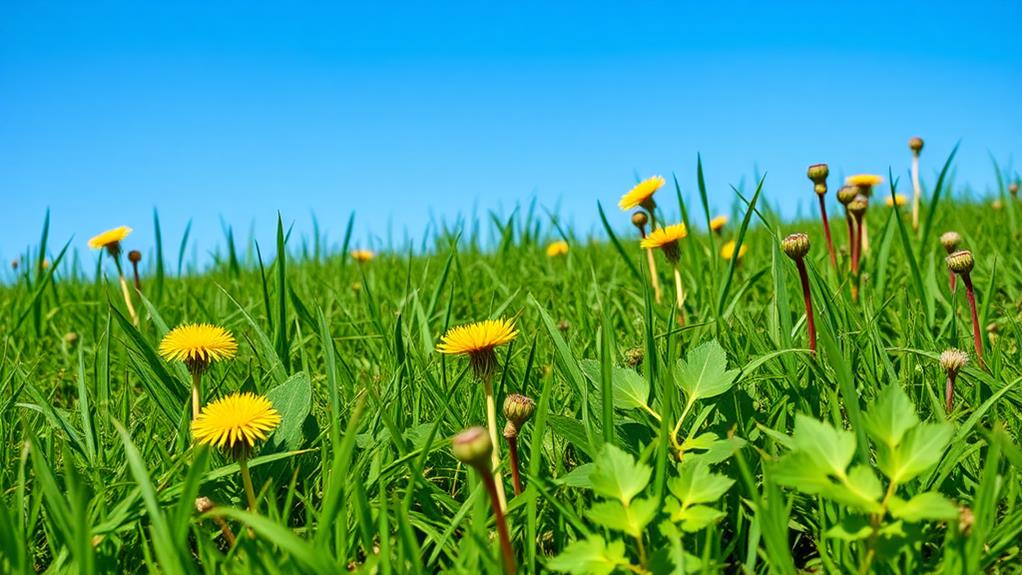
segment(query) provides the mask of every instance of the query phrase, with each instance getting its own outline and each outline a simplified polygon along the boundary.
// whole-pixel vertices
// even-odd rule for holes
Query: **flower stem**
[[[141,292],[142,290],[138,268],[138,262],[132,261],[133,274],[134,286],[137,291]]]
[[[248,456],[247,453],[243,453],[238,458],[238,462],[247,498],[249,511],[255,513],[257,510],[257,504],[254,489],[249,470],[247,460]]]
[[[921,197],[921,189],[919,177],[919,155],[914,153],[912,163],[911,174],[914,192],[912,211],[912,222],[913,230],[919,230],[919,216]]]
[[[125,300],[126,306],[133,324],[137,327],[139,323],[138,317],[134,307],[128,286],[125,277],[119,257],[113,257],[118,272],[119,282],[124,300]]]
[[[796,265],[799,273],[804,299],[807,321],[807,326],[809,343],[809,347],[813,355],[816,356],[816,334],[813,309],[812,304],[809,280],[806,267],[803,258],[796,259]]]
[[[679,317],[679,323],[684,326],[686,322],[684,307],[685,294],[679,267],[675,262],[673,267],[676,295],[676,301]]]
[[[488,429],[493,447],[491,454],[491,461],[499,504],[502,512],[506,507],[506,502],[501,475],[498,469],[501,459],[499,451],[499,439],[497,434],[496,413],[496,405],[492,383],[492,375],[487,375],[483,379],[487,413]]]
[[[848,250],[850,256],[854,251],[855,247],[855,234],[854,223],[851,214],[846,211],[846,219],[848,234]]]
[[[191,391],[192,415],[193,420],[199,416],[201,405],[201,373],[197,371],[192,371],[192,387]]]
[[[822,220],[829,254],[832,265],[835,269],[837,268],[836,253],[833,245],[831,233],[825,205],[825,198],[823,194],[818,194],[819,201]]]
[[[973,284],[971,280],[971,276],[967,273],[961,275],[964,285],[965,283],[967,297],[970,307],[973,330],[975,351],[980,367],[984,367],[982,351],[983,347],[982,343],[982,339]]]
[[[949,271],[949,289],[952,294],[956,292],[956,275],[953,271]]]
[[[521,495],[523,490],[520,477],[517,437],[509,437],[507,438],[514,491],[516,496]]]
[[[955,377],[949,373],[947,377],[945,394],[946,398],[946,412],[950,415],[953,409],[954,386],[955,382]]]
[[[658,305],[662,299],[662,292],[658,276],[655,257],[652,249],[648,248],[645,249],[647,257],[651,280],[651,284],[653,288],[655,301]]]
[[[490,497],[501,546],[502,556],[506,573],[512,575],[518,572],[514,552],[511,544],[505,517],[502,506],[498,489],[498,484],[495,480],[493,474],[484,469],[479,469],[482,478]]]

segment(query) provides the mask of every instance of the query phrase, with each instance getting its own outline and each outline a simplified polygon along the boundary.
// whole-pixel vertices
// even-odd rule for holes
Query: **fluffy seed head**
[[[159,353],[166,361],[183,361],[192,373],[202,373],[211,362],[231,358],[235,356],[237,349],[237,344],[231,333],[224,328],[210,324],[185,324],[177,327],[167,333],[162,340],[159,347]]]
[[[959,250],[947,256],[946,261],[948,268],[953,272],[960,275],[970,273],[974,266],[974,259],[971,251],[965,250]]]
[[[829,168],[827,164],[822,163],[808,166],[807,174],[808,178],[816,184],[826,183],[825,182],[829,174]]]
[[[452,453],[460,461],[475,468],[481,472],[487,471],[493,446],[487,430],[482,427],[477,426],[468,428],[454,437],[452,443]]]
[[[792,259],[797,261],[802,259],[808,252],[810,248],[810,240],[807,234],[799,232],[791,234],[786,237],[782,240],[782,250]]]
[[[847,207],[855,198],[859,194],[858,190],[855,186],[845,185],[838,190],[837,195],[839,202]]]
[[[949,255],[950,254],[956,251],[961,243],[962,239],[961,235],[954,231],[947,231],[940,236],[940,242]]]
[[[955,375],[968,363],[969,357],[964,351],[952,348],[941,353],[939,357],[939,362],[942,368],[950,375]]]
[[[665,179],[660,174],[649,178],[639,183],[621,197],[619,204],[619,208],[623,210],[629,210],[642,205],[644,208],[651,209],[655,206],[652,197],[656,191],[660,189],[665,183]]]
[[[199,443],[213,446],[223,449],[231,450],[236,456],[253,448],[257,441],[265,440],[280,423],[281,417],[272,404],[266,397],[249,392],[228,395],[207,404],[191,424],[192,437]]]
[[[909,147],[914,153],[918,155],[921,151],[923,149],[924,143],[923,139],[917,136],[909,139]]]

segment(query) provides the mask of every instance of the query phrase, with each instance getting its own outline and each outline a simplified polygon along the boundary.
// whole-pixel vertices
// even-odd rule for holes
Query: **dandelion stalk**
[[[968,363],[968,355],[964,352],[957,349],[950,349],[943,352],[939,357],[939,363],[946,373],[945,406],[947,413],[950,415],[953,409],[954,389],[955,383],[959,372]]]
[[[159,348],[160,355],[169,361],[181,361],[185,364],[192,376],[191,399],[193,421],[198,417],[202,403],[201,378],[212,362],[234,357],[237,350],[237,344],[231,333],[221,327],[208,324],[186,324],[177,327],[167,333],[161,342]]]
[[[853,280],[851,288],[853,300],[857,300],[859,287],[860,275],[861,254],[864,248],[865,232],[865,216],[868,206],[868,198],[863,195],[858,195],[848,206],[849,212],[855,220],[855,226],[856,230],[855,239],[852,246],[851,265]]]
[[[958,250],[962,240],[961,235],[953,231],[948,231],[940,236],[940,241],[949,256]],[[956,290],[956,276],[955,272],[949,269],[948,271],[949,277],[949,291],[953,294]]]
[[[912,162],[911,173],[914,195],[913,193],[912,216],[912,224],[913,230],[919,230],[919,217],[921,198],[921,188],[919,176],[919,160],[921,151],[924,145],[922,138],[914,137],[909,140],[909,147],[912,151]]]
[[[257,502],[253,485],[247,462],[248,458],[247,451],[238,455],[237,460],[242,478],[244,487],[246,493],[248,508],[250,512],[257,513]]]
[[[138,265],[141,260],[141,253],[137,250],[132,250],[128,252],[128,259],[132,265],[134,285],[136,291],[141,292],[142,290]]]
[[[973,283],[971,279],[971,272],[974,266],[974,259],[972,253],[966,250],[959,250],[946,257],[946,262],[949,270],[960,276],[966,288],[966,294],[969,304],[972,322],[975,352],[978,364],[983,368],[984,364],[982,352],[982,334],[979,322]]]
[[[618,204],[619,208],[626,211],[636,208],[643,210],[632,215],[632,222],[640,231],[641,239],[645,240],[645,226],[647,222],[651,223],[651,230],[656,228],[655,210],[656,206],[653,196],[666,182],[662,176],[656,175],[640,182],[622,196]],[[652,285],[654,289],[654,296],[657,303],[661,302],[661,294],[655,260],[647,248],[647,255],[650,271]]]
[[[678,266],[680,259],[680,240],[687,236],[687,230],[684,224],[677,224],[656,229],[640,242],[640,247],[647,249],[660,248],[668,262],[673,266],[676,295],[676,305],[678,309],[680,323],[685,324],[684,303],[684,292],[682,284],[680,271]]]
[[[517,438],[523,425],[532,415],[535,409],[535,402],[531,398],[514,392],[506,397],[503,406],[503,414],[507,422],[504,429],[503,434],[508,443],[513,486],[516,496],[521,495],[523,489],[520,476]]]
[[[799,274],[804,300],[804,304],[806,313],[809,347],[813,355],[816,356],[816,334],[809,280],[804,259],[810,248],[810,243],[808,235],[804,233],[797,233],[787,236],[782,242],[782,249],[795,263]]]
[[[480,427],[472,427],[460,433],[452,440],[452,452],[458,460],[474,468],[479,475],[485,486],[490,499],[498,534],[505,571],[508,575],[517,573],[517,566],[514,551],[511,545],[508,527],[499,496],[498,485],[489,466],[493,449],[493,445],[487,431]]]
[[[827,190],[827,185],[826,181],[829,174],[829,168],[827,164],[814,164],[809,167],[807,173],[809,178],[814,184],[814,190],[818,198],[826,242],[831,263],[835,270],[837,267],[836,253],[833,244],[826,208],[826,202],[825,197]]]
[[[492,447],[490,456],[493,474],[498,482],[496,486],[496,490],[501,510],[506,509],[506,501],[501,474],[499,470],[500,464],[500,458],[496,419],[496,405],[492,382],[492,373],[484,377],[484,391],[486,403],[486,407],[488,430]]]
[[[652,248],[643,248],[646,253],[648,267],[650,273],[651,283],[654,293],[655,302],[659,304],[662,298],[660,284],[654,255]],[[638,229],[640,234],[640,238],[644,240],[646,236],[645,226],[650,219],[644,211],[636,211],[632,217],[632,222]]]

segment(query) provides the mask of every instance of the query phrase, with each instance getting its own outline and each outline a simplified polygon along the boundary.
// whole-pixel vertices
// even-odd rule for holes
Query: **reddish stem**
[[[956,289],[956,274],[952,271],[949,270],[949,287],[951,294],[955,293]]]
[[[513,549],[510,542],[509,534],[504,514],[501,508],[500,499],[497,490],[493,475],[488,469],[480,468],[479,471],[491,499],[491,504],[494,514],[502,551],[502,557],[506,573],[512,575],[518,572]]]
[[[816,351],[816,335],[809,281],[806,267],[802,258],[796,260],[796,265],[799,273],[804,299],[807,321],[807,326],[809,342],[809,348],[815,357]]]
[[[830,228],[825,205],[825,199],[824,195],[818,194],[821,214],[828,249],[832,265],[836,269],[837,267],[835,250],[833,246]]]
[[[140,277],[138,269],[138,263],[133,261],[132,263],[135,289],[140,292],[142,289],[140,281]]]
[[[852,218],[850,214],[846,214],[846,218],[848,233],[849,255],[854,254],[855,246],[855,235],[854,224]]]
[[[969,302],[973,328],[974,342],[975,351],[979,365],[983,367],[984,363],[982,353],[982,340],[973,285],[970,274],[966,273],[962,275],[962,280],[966,287],[967,298]]]
[[[947,378],[945,396],[946,394],[946,410],[949,415],[953,411],[953,399],[955,378],[949,373]]]
[[[510,460],[514,490],[516,496],[521,495],[523,490],[520,477],[518,452],[517,437],[507,437],[507,440],[509,448]]]
[[[862,248],[862,218],[856,215],[855,222],[855,238],[852,251],[852,271],[856,276],[859,272],[860,260]]]

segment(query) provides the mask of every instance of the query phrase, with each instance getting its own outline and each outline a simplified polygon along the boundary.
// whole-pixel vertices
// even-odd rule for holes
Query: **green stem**
[[[248,502],[249,511],[255,513],[257,510],[257,505],[254,488],[252,482],[247,462],[247,454],[243,454],[238,457],[238,462]]]
[[[491,375],[488,375],[483,378],[484,390],[486,402],[488,430],[493,447],[491,454],[491,461],[496,489],[502,513],[506,508],[506,499],[499,467],[501,459],[499,447],[500,443],[497,433],[496,414],[496,405]]]
[[[197,371],[192,371],[192,387],[191,391],[192,401],[191,399],[192,407],[192,420],[196,419],[200,415],[201,401],[201,374]]]

